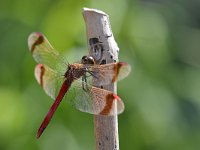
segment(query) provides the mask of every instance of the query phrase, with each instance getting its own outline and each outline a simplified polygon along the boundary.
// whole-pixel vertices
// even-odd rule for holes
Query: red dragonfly
[[[33,57],[38,64],[35,68],[35,76],[38,82],[42,87],[46,93],[48,95],[55,100],[48,112],[37,132],[37,138],[39,138],[49,123],[51,119],[62,99],[66,97],[72,106],[73,106],[79,110],[85,112],[98,115],[115,115],[112,109],[114,100],[117,102],[117,114],[123,113],[124,108],[124,104],[120,97],[110,91],[99,88],[93,83],[98,83],[101,85],[107,85],[116,81],[124,78],[130,73],[131,69],[130,65],[124,62],[120,62],[107,64],[103,65],[96,65],[94,59],[90,56],[83,56],[81,62],[81,63],[66,64],[64,58],[60,55],[58,51],[53,48],[45,36],[40,33],[31,33],[28,39],[28,43],[29,49]],[[70,86],[73,82],[73,87]]]

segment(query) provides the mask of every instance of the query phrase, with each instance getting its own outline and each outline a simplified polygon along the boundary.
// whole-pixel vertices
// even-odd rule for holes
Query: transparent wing
[[[102,85],[106,85],[120,80],[128,76],[131,70],[131,66],[127,63],[123,62],[118,62],[116,63],[112,63],[103,65],[99,65],[89,66],[88,68],[92,74],[93,79],[93,83],[96,87],[97,85],[95,84]]]
[[[54,70],[53,70],[47,66],[42,64],[38,64],[35,68],[35,75],[36,79],[38,82],[42,87],[47,95],[48,95],[55,100],[55,98],[57,95],[61,87],[63,82],[64,82],[64,76],[63,76]]]
[[[59,68],[61,70],[63,69],[61,68],[67,65],[63,65],[66,61],[60,56],[58,51],[53,48],[47,39],[43,34],[37,32],[33,32],[35,33],[30,34],[28,38],[28,45],[29,49],[32,54],[33,57],[37,63],[46,65],[47,66],[55,70]]]
[[[81,79],[74,81],[70,89],[66,95],[65,97],[70,104],[71,105],[77,109],[83,112],[86,112],[91,114],[102,115],[113,115],[122,113],[124,110],[124,104],[122,100],[115,94],[107,90],[106,90],[89,85],[86,85],[86,82],[82,83]],[[113,108],[116,103],[117,105],[117,112],[115,112],[114,113]],[[83,84],[85,84],[84,87],[86,88],[83,88]]]
[[[117,115],[118,114],[122,113],[124,109],[124,105],[121,99],[115,94],[107,90],[102,89],[92,86],[81,79],[80,79],[73,81],[72,85],[69,90],[66,94],[64,98],[65,99],[74,107],[79,110],[83,112],[86,112],[91,114],[106,115],[112,115],[116,114],[116,112],[113,112],[113,108],[116,102],[117,104]],[[42,64],[38,64],[35,68],[35,76],[38,82],[42,87],[47,95],[48,95],[53,99],[55,100],[64,81],[64,76],[62,76],[57,72],[53,70],[47,66]]]

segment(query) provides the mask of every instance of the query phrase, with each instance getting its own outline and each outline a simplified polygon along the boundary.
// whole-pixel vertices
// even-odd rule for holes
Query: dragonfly
[[[28,40],[28,46],[31,53],[37,64],[34,71],[36,80],[41,86],[47,95],[54,99],[54,103],[53,103],[41,124],[38,130],[37,134],[37,138],[39,138],[51,120],[57,108],[62,100],[66,98],[70,104],[80,111],[85,112],[92,114],[99,115],[114,115],[122,113],[124,110],[124,104],[120,97],[114,93],[110,91],[103,89],[99,86],[107,85],[115,82],[124,78],[129,74],[131,70],[131,66],[127,63],[123,62],[118,62],[101,65],[95,64],[95,61],[93,57],[88,55],[82,57],[81,62],[69,64],[65,58],[55,49],[52,46],[47,39],[43,34],[38,32],[34,32],[29,35]],[[117,104],[117,112],[113,112],[114,102],[118,103]]]

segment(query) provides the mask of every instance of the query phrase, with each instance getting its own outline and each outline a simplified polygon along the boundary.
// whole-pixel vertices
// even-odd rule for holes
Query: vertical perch
[[[110,25],[109,18],[109,16],[105,13],[101,11],[94,9],[83,8],[83,14],[86,25],[87,35],[88,46],[90,55],[93,56],[97,64],[105,64],[114,62],[118,61],[118,55],[119,49],[114,39]],[[117,109],[116,102],[115,104],[114,102],[113,112],[114,110],[116,115],[112,116],[110,116],[94,115],[94,127],[96,142],[96,150],[119,150],[118,126]],[[117,91],[117,87],[116,83],[104,86],[99,85],[99,87],[113,92],[116,93]]]

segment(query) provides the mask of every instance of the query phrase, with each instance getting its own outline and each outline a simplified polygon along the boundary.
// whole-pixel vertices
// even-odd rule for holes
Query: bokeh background
[[[126,61],[132,65],[133,70],[129,77],[118,83],[118,93],[123,100],[126,106],[125,112],[119,116],[119,125],[120,147],[123,150],[200,150],[200,31],[200,0],[194,0],[86,0],[0,0],[0,150],[53,150],[57,149],[68,150],[91,150],[95,149],[93,126],[93,116],[85,113],[80,112],[74,109],[65,102],[61,104],[51,123],[38,141],[36,138],[36,132],[43,118],[53,101],[47,96],[36,82],[33,74],[35,63],[28,49],[27,42],[27,38],[30,33],[36,31],[44,33],[55,48],[68,54],[66,59],[77,61],[81,55],[88,53],[86,42],[85,24],[81,13],[83,7],[95,8],[100,9],[109,14],[113,33],[120,49],[120,53],[119,57],[121,61]]]

